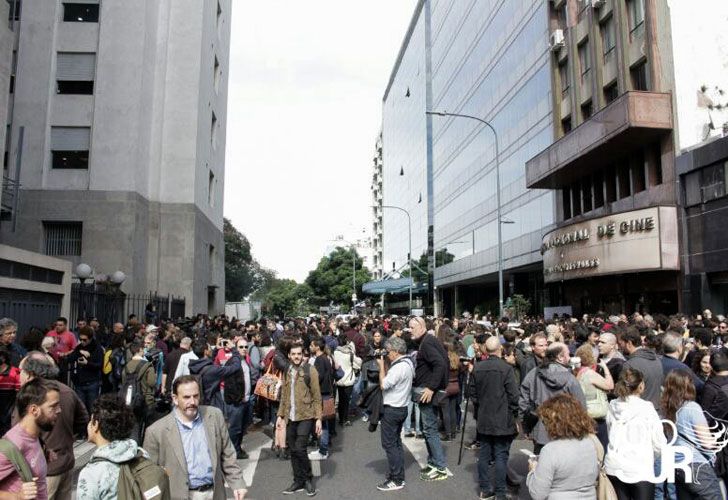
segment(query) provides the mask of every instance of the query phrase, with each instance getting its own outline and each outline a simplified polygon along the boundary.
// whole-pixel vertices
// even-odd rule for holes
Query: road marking
[[[424,439],[410,438],[402,438],[403,443],[408,450],[413,455],[415,459],[419,464],[420,468],[424,468],[427,464],[427,460],[428,454],[426,444]]]
[[[271,446],[273,440],[261,432],[255,432],[247,434],[243,440],[243,447],[249,455],[248,459],[238,461],[243,472],[243,477],[248,488],[253,484],[253,480],[262,449]]]

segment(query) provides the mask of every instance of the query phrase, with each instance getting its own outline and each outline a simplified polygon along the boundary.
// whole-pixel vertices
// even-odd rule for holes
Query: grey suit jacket
[[[170,414],[157,421],[146,430],[143,448],[150,454],[151,460],[165,468],[169,475],[171,490],[171,496],[173,500],[187,500],[189,496],[189,481],[185,456],[180,434],[173,410]],[[236,456],[222,412],[218,408],[200,405],[199,409],[204,425],[211,457],[214,480],[214,500],[225,500],[226,496],[224,484],[225,480],[233,490],[245,488],[242,472],[236,460]]]

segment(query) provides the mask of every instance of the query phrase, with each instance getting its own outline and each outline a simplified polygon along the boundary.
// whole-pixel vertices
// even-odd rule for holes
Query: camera
[[[569,365],[572,370],[577,369],[581,367],[581,361],[580,357],[570,357],[569,360]]]
[[[387,357],[388,351],[385,349],[378,349],[373,352],[374,357],[383,359]]]
[[[460,355],[459,360],[461,363],[471,363],[473,362],[473,358],[472,358],[465,356],[461,356]]]

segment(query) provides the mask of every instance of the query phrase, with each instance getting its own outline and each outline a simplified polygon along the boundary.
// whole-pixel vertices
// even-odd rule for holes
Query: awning
[[[385,293],[392,294],[398,294],[407,293],[413,280],[407,276],[406,278],[392,279],[387,280],[373,281],[366,283],[362,286],[362,292],[371,295],[380,295]],[[412,287],[413,293],[421,293],[427,290],[427,286],[425,282],[420,284],[414,283]]]

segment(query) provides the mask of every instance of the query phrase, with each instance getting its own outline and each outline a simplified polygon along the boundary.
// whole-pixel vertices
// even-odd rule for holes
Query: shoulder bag
[[[604,450],[598,439],[594,434],[590,434],[589,437],[591,439],[596,451],[599,471],[596,486],[597,500],[618,500],[617,494],[604,469]]]
[[[271,362],[268,366],[264,375],[260,377],[256,383],[254,394],[271,401],[278,401],[280,396],[280,391],[282,383],[281,375],[278,372],[273,370],[273,363]]]

